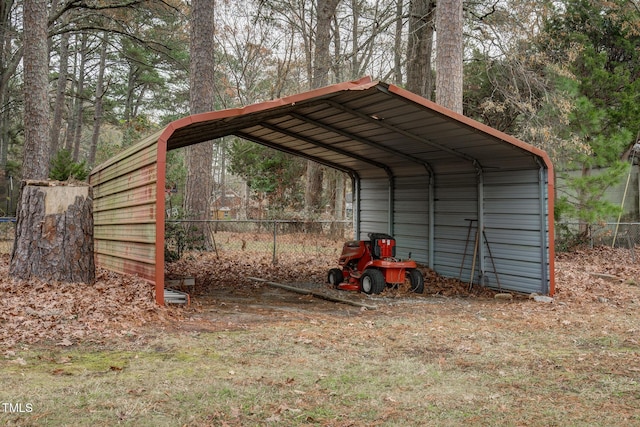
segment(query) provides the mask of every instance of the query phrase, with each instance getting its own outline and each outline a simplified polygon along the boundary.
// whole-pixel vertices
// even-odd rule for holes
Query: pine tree
[[[628,166],[622,159],[624,153],[633,143],[640,126],[640,53],[637,48],[640,43],[640,33],[638,29],[640,13],[627,2],[619,0],[606,3],[577,0],[567,0],[564,5],[564,13],[558,12],[548,23],[546,30],[547,37],[543,41],[546,51],[555,60],[553,65],[558,71],[556,79],[556,89],[567,94],[573,105],[566,124],[558,129],[565,139],[576,139],[578,149],[571,158],[563,159],[563,169],[581,171],[578,176],[565,174],[565,188],[560,188],[556,211],[557,215],[582,221],[582,232],[588,233],[591,224],[611,218],[618,208],[602,199],[606,189],[622,180]]]
[[[50,169],[49,178],[53,180],[62,181],[73,179],[80,181],[84,181],[88,176],[89,172],[85,161],[78,162],[74,162],[71,152],[66,149],[61,149],[56,154],[52,160]]]

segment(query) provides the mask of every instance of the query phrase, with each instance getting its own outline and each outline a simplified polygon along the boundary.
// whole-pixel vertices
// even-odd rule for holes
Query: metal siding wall
[[[540,183],[540,170],[506,170],[506,171],[483,173],[483,196],[484,228],[487,242],[482,249],[484,259],[476,261],[473,280],[476,284],[480,279],[480,270],[484,267],[483,284],[494,288],[498,287],[496,272],[502,289],[525,293],[547,293],[549,289],[548,239],[549,215],[543,207],[547,205],[547,182]],[[466,282],[470,282],[476,233],[478,222],[474,222],[469,234],[469,219],[478,219],[478,180],[475,174],[438,175],[436,181],[435,212],[435,270],[443,276],[459,278]]]
[[[467,245],[468,226],[469,222],[465,219],[477,219],[478,214],[477,187],[478,178],[474,172],[454,175],[440,175],[436,176],[435,213],[435,239],[434,243],[435,259],[434,270],[441,275],[449,277],[459,277],[463,256],[465,261],[462,278],[467,280],[470,273],[474,242],[474,233],[469,236],[470,240]],[[467,248],[467,256],[464,258],[465,244]]]
[[[490,173],[485,173],[484,201],[486,238],[491,249],[501,287],[509,290],[526,293],[546,293],[548,289],[548,274],[542,271],[549,266],[544,264],[543,252],[549,253],[545,237],[546,227],[540,229],[546,222],[546,213],[541,211],[541,197],[548,197],[540,194],[539,170],[520,170]],[[498,286],[493,265],[488,251],[485,251],[486,285],[493,287]]]
[[[388,210],[389,204],[389,179],[361,179],[359,215],[360,223],[360,236],[355,236],[359,239],[367,239],[370,232],[387,233],[389,228],[389,214]]]
[[[137,275],[153,282],[155,278],[156,197],[157,165],[157,136],[155,135],[126,150],[92,172],[90,179],[94,192],[94,222],[95,256],[96,265],[105,268],[119,272]]]
[[[394,227],[394,235],[397,243],[396,254],[397,258],[407,258],[410,251],[412,259],[423,264],[428,264],[429,242],[429,176],[424,175],[412,177],[400,178],[396,180],[395,198]]]

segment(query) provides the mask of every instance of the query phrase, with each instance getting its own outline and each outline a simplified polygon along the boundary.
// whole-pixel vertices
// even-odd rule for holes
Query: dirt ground
[[[543,327],[552,315],[562,312],[561,322],[569,324],[583,322],[585,317],[602,311],[618,313],[628,329],[640,335],[640,264],[629,250],[598,247],[558,255],[556,259],[556,293],[551,303],[537,302],[525,295],[514,295],[508,300],[495,299],[495,291],[475,287],[469,291],[468,284],[439,277],[425,268],[425,293],[418,294],[392,288],[376,296],[332,289],[325,283],[327,271],[336,260],[291,256],[274,265],[268,256],[234,253],[216,255],[205,253],[191,254],[167,267],[167,277],[195,276],[196,287],[183,289],[191,294],[191,306],[157,307],[153,300],[153,290],[148,284],[137,278],[100,270],[95,285],[30,282],[11,279],[8,272],[9,257],[4,256],[0,262],[0,344],[7,350],[19,344],[45,342],[66,346],[85,341],[102,342],[148,328],[160,327],[177,330],[223,330],[244,329],[270,322],[293,322],[314,317],[353,317],[367,312],[367,316],[412,316],[418,307],[428,306],[441,313],[458,311],[460,302],[503,312],[520,313],[524,310],[531,314],[524,324],[515,327]],[[346,303],[329,301],[312,295],[304,295],[277,288],[251,278],[286,284],[346,300]],[[596,317],[590,320],[595,326],[600,319]]]

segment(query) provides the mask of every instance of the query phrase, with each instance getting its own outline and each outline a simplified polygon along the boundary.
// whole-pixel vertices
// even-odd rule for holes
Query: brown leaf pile
[[[201,294],[213,289],[229,286],[254,286],[257,284],[249,277],[256,277],[266,280],[287,283],[325,283],[328,269],[335,266],[336,259],[329,257],[320,257],[302,254],[289,254],[285,257],[281,257],[274,263],[272,257],[263,254],[239,251],[229,251],[216,255],[212,253],[196,253],[190,254],[178,261],[167,266],[166,273],[167,278],[188,276],[196,278],[196,289],[192,290],[197,294]]]
[[[593,248],[582,249],[569,253],[561,253],[556,256],[555,270],[556,274],[556,298],[562,301],[580,304],[586,304],[594,302],[607,302],[617,304],[636,301],[640,292],[640,260],[636,259],[640,254],[628,249],[612,248],[603,246]]]
[[[14,346],[19,343],[49,342],[62,346],[69,346],[81,341],[101,340],[112,337],[135,336],[137,327],[153,322],[163,322],[179,314],[155,305],[152,285],[134,276],[121,275],[101,269],[97,270],[96,284],[90,285],[79,283],[46,283],[39,280],[24,281],[9,278],[9,256],[1,256],[0,261],[0,345],[6,349]]]

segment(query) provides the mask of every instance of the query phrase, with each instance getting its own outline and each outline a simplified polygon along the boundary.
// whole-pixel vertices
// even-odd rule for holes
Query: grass
[[[640,425],[640,348],[631,329],[610,326],[605,330],[596,324],[573,328],[562,323],[554,307],[540,313],[545,328],[531,327],[531,315],[522,314],[529,302],[500,305],[452,300],[444,304],[410,305],[362,313],[349,317],[311,316],[305,321],[270,321],[241,330],[195,332],[148,330],[131,340],[66,348],[49,345],[26,346],[7,353],[0,363],[0,401],[31,406],[31,412],[0,411],[0,422],[7,425],[70,426],[178,426],[225,425],[236,426],[381,426],[464,425],[549,426]]]

